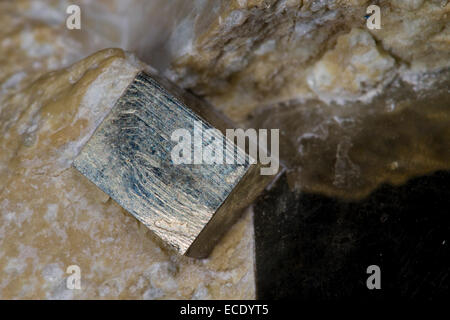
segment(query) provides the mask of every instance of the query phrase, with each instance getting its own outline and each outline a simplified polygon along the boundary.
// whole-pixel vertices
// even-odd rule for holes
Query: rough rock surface
[[[250,212],[233,228],[207,260],[195,260],[182,257],[162,245],[150,232],[71,167],[72,160],[140,68],[146,67],[131,56],[118,49],[107,49],[94,54],[72,65],[67,65],[75,59],[73,52],[82,53],[74,41],[67,38],[56,28],[21,16],[20,3],[2,3],[0,5],[0,65],[1,92],[0,102],[0,298],[5,299],[137,298],[149,299],[254,298],[252,225],[249,221],[251,216]],[[66,289],[67,269],[71,264],[81,267],[81,290]]]
[[[81,60],[99,49],[115,46],[131,51],[182,86],[203,96],[235,120],[250,126],[281,129],[281,152],[288,165],[290,187],[349,198],[363,197],[383,182],[402,183],[413,176],[450,167],[448,70],[450,59],[449,3],[441,0],[378,1],[382,12],[382,30],[367,30],[364,18],[369,1],[255,0],[144,1],[140,0],[80,0],[84,22],[81,31],[69,31],[64,28],[65,10],[70,1],[34,0],[0,2],[0,297],[5,298],[250,298],[254,297],[252,225],[249,213],[234,227],[208,260],[198,261],[180,258],[161,246],[146,230],[114,203],[69,169],[71,160],[101,117],[140,65],[134,57],[119,50],[106,50]],[[76,263],[82,268],[84,289],[80,291],[65,290],[65,267]]]
[[[282,134],[280,151],[288,164],[290,185],[299,189],[352,198],[364,196],[384,182],[400,183],[414,176],[450,167],[450,161],[446,150],[450,149],[447,137],[449,95],[448,84],[450,64],[450,2],[438,0],[377,1],[381,11],[381,29],[370,30],[366,26],[366,8],[373,2],[365,0],[340,1],[336,0],[273,0],[195,1],[190,5],[181,5],[182,1],[167,2],[157,0],[149,2],[134,0],[135,10],[109,3],[106,7],[112,12],[120,12],[121,24],[131,20],[131,27],[120,34],[121,44],[134,51],[144,59],[149,59],[158,69],[180,85],[202,95],[234,120],[256,128],[280,128]],[[170,13],[164,23],[156,23],[160,12]],[[133,21],[136,9],[147,13]],[[143,24],[150,34],[138,30]],[[157,20],[141,18],[147,15]]]

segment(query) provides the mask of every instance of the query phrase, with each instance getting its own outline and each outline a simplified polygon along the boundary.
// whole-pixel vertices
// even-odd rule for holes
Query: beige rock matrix
[[[151,66],[183,87],[203,97],[234,120],[244,125],[265,128],[280,128],[280,152],[288,167],[288,178],[293,188],[350,198],[362,197],[384,182],[399,184],[414,176],[450,167],[450,116],[449,105],[450,22],[448,1],[380,1],[382,29],[368,30],[364,18],[369,1],[218,0],[196,1],[135,0],[125,1],[73,1],[81,6],[83,17],[81,31],[69,31],[65,27],[67,1],[20,1],[0,1],[0,298],[65,298],[72,299],[123,298],[154,299],[177,298],[255,298],[251,210],[231,229],[207,260],[197,260],[181,257],[165,247],[140,224],[71,167],[72,160],[137,72]],[[65,269],[70,265],[80,265],[82,290],[67,290]]]

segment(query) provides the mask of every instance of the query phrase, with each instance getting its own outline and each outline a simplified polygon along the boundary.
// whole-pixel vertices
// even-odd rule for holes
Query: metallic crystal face
[[[136,77],[74,161],[74,167],[156,234],[184,255],[229,196],[238,183],[248,172],[251,166],[246,155],[236,147],[235,158],[244,157],[246,164],[173,164],[171,153],[177,142],[171,140],[171,134],[177,129],[183,128],[193,133],[195,121],[201,121],[205,130],[213,127],[184,105],[150,76],[141,72]],[[215,139],[226,139],[218,130]],[[231,143],[224,143],[224,148],[235,148]],[[202,140],[200,143],[205,147],[209,142]],[[221,217],[220,221],[228,220]]]

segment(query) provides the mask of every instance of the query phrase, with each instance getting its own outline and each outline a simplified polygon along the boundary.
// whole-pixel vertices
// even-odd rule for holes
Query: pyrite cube
[[[184,128],[192,132],[196,120],[202,122],[204,130],[213,127],[196,113],[190,109],[171,91],[153,76],[140,72],[97,129],[74,161],[73,166],[114,200],[162,239],[183,254],[199,258],[206,257],[220,238],[244,209],[265,186],[258,182],[259,166],[249,163],[249,157],[240,149],[235,147],[235,158],[245,157],[245,164],[174,164],[170,155],[177,142],[171,141],[171,135],[176,129]],[[214,139],[226,139],[220,131]],[[200,141],[205,147],[209,141]],[[224,143],[229,149],[231,144]]]

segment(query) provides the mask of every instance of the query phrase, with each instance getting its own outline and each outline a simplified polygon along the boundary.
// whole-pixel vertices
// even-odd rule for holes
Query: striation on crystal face
[[[171,139],[171,133],[180,128],[194,130],[194,123],[201,123],[207,129],[214,128],[184,105],[158,82],[148,74],[140,72],[133,81],[74,161],[74,167],[167,243],[176,248],[180,253],[199,258],[207,256],[220,237],[235,220],[252,198],[247,195],[235,191],[243,182],[252,180],[256,175],[251,172],[258,166],[251,164],[247,155],[232,143],[224,143],[226,150],[230,149],[236,160],[240,158],[244,160],[242,165],[237,160],[232,164],[174,164],[171,154],[175,144]],[[214,138],[223,141],[227,138],[216,129]],[[204,139],[200,142],[205,146],[211,141]],[[232,211],[230,206],[236,206]]]

